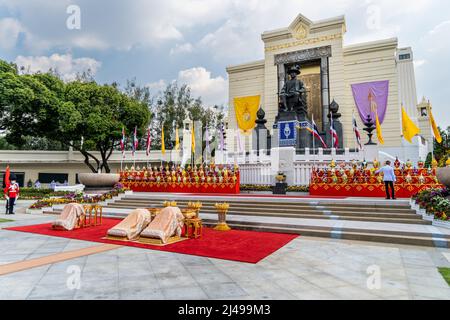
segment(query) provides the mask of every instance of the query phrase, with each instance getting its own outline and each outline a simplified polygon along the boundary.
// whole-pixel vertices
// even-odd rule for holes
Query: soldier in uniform
[[[12,176],[10,185],[5,187],[5,198],[7,203],[6,206],[7,210],[6,214],[14,214],[14,206],[17,199],[18,201],[20,189],[18,184],[16,181],[16,177]]]

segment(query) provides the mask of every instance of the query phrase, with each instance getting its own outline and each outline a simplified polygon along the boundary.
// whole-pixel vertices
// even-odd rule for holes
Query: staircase
[[[410,208],[408,201],[400,201],[390,202],[382,200],[356,199],[313,199],[291,198],[257,198],[250,196],[221,196],[213,197],[184,195],[136,194],[126,196],[109,204],[104,209],[104,215],[111,217],[125,217],[132,209],[141,208],[161,207],[164,200],[176,200],[180,208],[186,208],[189,201],[201,201],[203,205],[201,212],[201,216],[206,226],[214,226],[217,222],[217,212],[213,205],[217,202],[228,202],[230,206],[227,219],[229,226],[236,229],[298,234],[308,236],[402,244],[450,248],[450,230],[433,227],[429,221],[425,221]]]

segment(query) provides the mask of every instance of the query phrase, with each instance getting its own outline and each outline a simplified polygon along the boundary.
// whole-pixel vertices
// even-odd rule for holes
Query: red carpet
[[[221,232],[208,228],[204,228],[202,239],[191,239],[162,247],[130,242],[117,241],[102,239],[106,234],[107,230],[116,225],[121,220],[104,218],[102,226],[88,228],[71,231],[59,231],[51,229],[51,224],[46,224],[8,228],[4,230],[24,232],[50,236],[104,243],[177,253],[199,256],[250,263],[257,263],[284,246],[299,236],[297,235],[234,230],[227,232]]]

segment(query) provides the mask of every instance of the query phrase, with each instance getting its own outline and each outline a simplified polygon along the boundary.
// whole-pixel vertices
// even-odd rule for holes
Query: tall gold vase
[[[226,222],[226,216],[229,209],[229,205],[228,203],[224,203],[222,204],[216,203],[215,208],[217,209],[218,215],[218,223],[214,228],[214,230],[221,231],[230,231],[231,229]]]

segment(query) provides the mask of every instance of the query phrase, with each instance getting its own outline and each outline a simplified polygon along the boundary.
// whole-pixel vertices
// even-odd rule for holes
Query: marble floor
[[[99,253],[77,257],[69,260],[44,265],[0,276],[0,299],[239,299],[302,299],[306,300],[321,299],[450,299],[450,288],[439,273],[437,267],[450,267],[450,250],[433,248],[381,244],[329,239],[300,237],[257,264],[250,264],[127,247],[119,247]],[[65,252],[79,250],[100,245],[97,243],[0,230],[0,267],[17,262],[48,257]],[[53,219],[52,217],[18,214],[12,218],[17,221],[0,224],[0,228],[11,226],[44,223]]]

